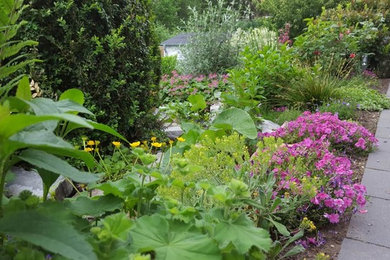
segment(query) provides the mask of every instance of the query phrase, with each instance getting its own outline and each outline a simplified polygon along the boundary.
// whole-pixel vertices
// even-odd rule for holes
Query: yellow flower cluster
[[[300,227],[305,229],[309,231],[313,231],[316,230],[316,226],[314,225],[313,221],[310,220],[306,217],[304,217],[301,223]]]
[[[97,153],[99,150],[98,146],[100,143],[100,141],[96,140],[88,140],[88,138],[86,137],[82,137],[82,138],[84,145],[84,151],[89,152],[91,152],[95,150]]]

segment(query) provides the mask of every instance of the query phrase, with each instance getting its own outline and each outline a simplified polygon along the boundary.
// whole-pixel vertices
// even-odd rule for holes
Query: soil
[[[341,222],[336,225],[332,225],[319,229],[323,236],[327,240],[325,244],[319,247],[314,247],[308,248],[304,253],[300,254],[292,259],[314,259],[317,254],[322,252],[330,256],[330,259],[337,259],[338,254],[341,248],[342,241],[346,236],[351,216],[347,216],[345,221]],[[376,133],[377,123],[379,119],[380,112],[362,111],[358,111],[356,122],[357,121],[362,125],[373,133]],[[355,174],[355,181],[361,182],[363,175],[368,155],[355,155],[350,158],[352,163],[352,168]],[[372,88],[377,89],[381,93],[386,94],[390,81],[390,79],[382,79],[378,85]]]

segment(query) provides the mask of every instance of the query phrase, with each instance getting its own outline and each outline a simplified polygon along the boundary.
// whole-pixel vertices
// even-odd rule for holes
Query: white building
[[[178,35],[165,41],[160,44],[161,47],[163,52],[163,56],[172,56],[177,55],[177,59],[179,60],[183,59],[182,53],[181,52],[180,47],[189,43],[190,38],[192,34],[188,33],[182,33]]]

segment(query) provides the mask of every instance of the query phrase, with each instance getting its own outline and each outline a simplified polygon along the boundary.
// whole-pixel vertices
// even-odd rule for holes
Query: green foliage
[[[390,33],[389,29],[390,25],[390,6],[388,1],[380,0],[381,1],[366,0],[364,1],[358,1],[352,4],[341,5],[336,8],[327,10],[322,14],[321,19],[333,21],[339,21],[351,28],[366,29],[361,31],[359,36],[359,47],[363,53],[370,54],[369,59],[369,66],[376,69],[383,74],[383,73],[388,73],[386,62],[389,58],[390,43],[389,39]]]
[[[177,63],[177,56],[165,56],[167,57],[162,57],[161,64],[161,74],[164,75],[169,75],[176,69]]]
[[[376,17],[376,20],[381,21],[376,23],[362,16],[354,22],[348,19],[351,12],[350,4],[344,9],[341,5],[336,9],[328,11],[324,10],[322,14],[317,19],[311,18],[306,20],[308,27],[307,31],[298,37],[294,45],[297,49],[302,60],[306,61],[311,65],[318,63],[334,75],[344,77],[349,75],[351,71],[360,71],[360,64],[359,60],[363,54],[373,54],[376,47],[382,45],[378,42],[379,38],[379,31],[384,27],[383,19]],[[344,18],[346,15],[348,18]]]
[[[336,90],[339,86],[338,79],[334,78],[331,76],[316,72],[312,73],[309,69],[304,75],[300,81],[296,81],[293,85],[284,89],[280,96],[284,103],[296,108],[301,109],[313,109],[317,106],[319,106],[333,98],[337,97]]]
[[[173,221],[167,221],[164,217],[157,215],[150,216],[145,216],[137,220],[132,231],[133,242],[132,249],[141,253],[146,253],[152,250],[156,253],[156,259],[207,259],[214,260],[221,258],[220,253],[217,246],[213,240],[199,231],[191,229],[191,225],[187,225]]]
[[[336,6],[339,2],[345,2],[342,0],[313,0],[309,1],[301,0],[266,0],[261,2],[259,7],[271,15],[271,19],[277,28],[280,29],[284,27],[286,23],[289,23],[291,26],[290,34],[291,38],[294,38],[303,32],[303,31],[306,26],[304,19],[307,18],[315,17],[320,14],[323,6],[327,8],[331,8]]]
[[[19,238],[41,247],[51,252],[56,253],[71,259],[97,259],[92,249],[92,246],[87,242],[85,237],[78,232],[68,221],[66,223],[63,218],[59,218],[57,217],[59,213],[56,214],[46,215],[35,210],[29,210],[27,211],[19,211],[5,215],[0,221],[0,231],[14,237]]]
[[[241,13],[230,5],[225,6],[225,0],[218,0],[215,5],[209,0],[207,2],[208,7],[201,12],[196,9],[192,9],[192,14],[185,26],[185,31],[193,34],[189,43],[182,47],[183,59],[179,64],[180,70],[187,74],[204,74],[212,72],[223,72],[227,69],[237,65],[238,49],[231,46],[230,42],[232,35],[238,27],[238,22],[241,17]]]
[[[294,109],[288,109],[280,113],[274,122],[278,123],[279,125],[283,125],[283,123],[295,120],[297,118],[302,114],[302,111]]]
[[[340,119],[344,120],[348,120],[355,119],[357,110],[357,104],[338,100],[336,100],[325,104],[325,103],[317,109],[321,112],[330,112],[334,114],[337,114]]]
[[[216,225],[214,232],[215,238],[219,243],[221,248],[225,248],[230,246],[231,243],[235,248],[239,254],[243,254],[247,252],[253,246],[258,247],[264,251],[270,250],[271,240],[267,231],[263,229],[257,228],[253,226],[253,222],[244,215],[239,215],[241,216],[233,221],[222,221]]]
[[[156,120],[151,111],[158,101],[156,93],[160,74],[160,55],[157,42],[153,33],[149,2],[140,0],[132,1],[119,0],[114,3],[99,0],[93,1],[84,1],[77,3],[71,0],[58,0],[49,2],[34,0],[31,4],[31,8],[24,18],[31,21],[19,34],[20,38],[34,39],[40,42],[36,50],[38,56],[45,62],[35,66],[32,72],[34,80],[39,82],[47,95],[54,95],[75,87],[81,89],[86,95],[86,105],[96,116],[97,121],[110,125],[129,138],[139,137],[156,127]]]
[[[256,119],[259,113],[259,104],[272,106],[279,103],[278,96],[284,88],[287,88],[292,85],[294,81],[299,80],[303,73],[303,69],[300,68],[292,52],[293,50],[284,45],[279,48],[266,46],[260,51],[253,53],[247,48],[242,54],[242,65],[238,68],[234,69],[230,71],[230,81],[233,87],[223,97],[224,101],[227,105],[237,107],[249,112],[252,118]]]
[[[246,137],[250,139],[255,139],[257,136],[257,131],[254,122],[248,113],[240,109],[236,108],[228,108],[217,115],[215,119],[212,123],[212,128],[220,129],[225,130],[234,130]]]
[[[337,90],[338,95],[345,98],[348,102],[352,102],[358,104],[358,108],[364,110],[375,111],[379,111],[390,108],[390,99],[384,95],[373,89],[366,87],[342,87]]]

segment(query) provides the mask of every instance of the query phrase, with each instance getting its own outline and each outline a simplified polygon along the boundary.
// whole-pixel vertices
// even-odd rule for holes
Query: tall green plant
[[[0,5],[0,102],[6,97],[8,93],[18,82],[24,75],[19,75],[8,81],[7,78],[12,76],[16,72],[26,66],[35,62],[36,60],[26,58],[27,55],[23,55],[19,54],[24,47],[33,46],[38,44],[37,42],[29,40],[24,41],[18,40],[13,40],[19,29],[26,24],[26,21],[18,21],[23,11],[27,6],[23,4],[23,0],[0,1]]]

